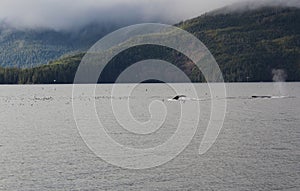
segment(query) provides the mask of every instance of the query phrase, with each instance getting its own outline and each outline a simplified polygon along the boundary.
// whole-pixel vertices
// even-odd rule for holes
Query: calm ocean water
[[[192,141],[182,153],[174,159],[164,165],[144,170],[127,170],[107,163],[95,155],[86,145],[80,136],[73,116],[72,103],[72,85],[0,86],[0,190],[134,190],[300,190],[300,83],[257,83],[237,84],[226,84],[227,92],[227,98],[215,98],[227,100],[227,110],[224,125],[217,140],[207,153],[199,156],[198,149],[209,119],[210,107],[211,102],[208,87],[203,84],[196,84],[200,99],[201,112],[198,130]],[[120,144],[138,148],[149,148],[162,143],[176,131],[180,110],[180,103],[166,101],[174,96],[174,92],[164,84],[143,84],[136,87],[130,96],[122,95],[111,96],[109,90],[111,85],[98,85],[96,91],[96,108],[99,118],[113,139],[117,140]],[[129,133],[120,127],[109,108],[111,99],[127,102],[129,97],[132,115],[138,120],[144,122],[148,120],[150,116],[148,106],[153,100],[159,100],[167,105],[168,112],[162,129],[148,136],[139,136]],[[83,94],[75,98],[84,104],[93,100]],[[252,99],[251,95],[273,95],[274,99]],[[180,93],[185,94],[187,85],[181,84],[175,84],[182,89]],[[117,85],[123,88],[132,86],[127,84]]]

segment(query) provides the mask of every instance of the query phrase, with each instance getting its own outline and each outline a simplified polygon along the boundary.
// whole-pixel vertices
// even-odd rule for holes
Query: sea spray
[[[273,82],[275,82],[274,85],[275,95],[282,96],[286,96],[287,94],[285,87],[285,83],[288,76],[286,71],[283,69],[273,69],[272,72],[273,78]]]

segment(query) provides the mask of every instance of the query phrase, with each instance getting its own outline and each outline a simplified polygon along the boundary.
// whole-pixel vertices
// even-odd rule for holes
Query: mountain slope
[[[273,81],[273,76],[272,71],[275,69],[281,69],[286,71],[287,75],[287,81],[300,81],[300,8],[265,7],[259,9],[240,12],[221,13],[223,11],[213,12],[175,25],[192,33],[204,43],[209,49],[216,59],[223,73],[225,81],[230,82],[253,81],[253,82],[266,81]],[[153,58],[166,60],[176,65],[184,71],[194,82],[201,82],[205,80],[199,71],[190,64],[190,60],[182,55],[166,48],[149,46],[136,47],[122,53],[113,59],[110,63],[109,68],[104,75],[105,82],[113,82],[113,78],[119,74],[124,68],[140,60]],[[0,83],[52,83],[54,79],[59,83],[72,83],[74,74],[79,63],[82,55],[76,55],[77,62],[68,63],[68,58],[61,60],[57,63],[39,67],[32,69],[0,69]],[[63,68],[72,63],[71,69]],[[31,77],[34,75],[32,71],[40,77]],[[17,75],[22,73],[22,79]]]
[[[192,33],[206,45],[215,57],[223,72],[227,81],[246,81],[248,79],[252,81],[272,81],[272,69],[282,68],[286,70],[288,74],[288,80],[293,81],[300,80],[300,9],[296,8],[267,7],[256,10],[223,14],[219,11],[218,15],[215,12],[178,24],[178,26]]]
[[[4,23],[0,24],[0,66],[7,67],[19,67],[24,68],[37,66],[43,64],[47,64],[49,61],[57,59],[66,54],[72,54],[83,51],[86,51],[89,47],[106,34],[118,28],[118,26],[111,24],[91,24],[81,29],[73,31],[56,31],[48,29],[25,29],[21,30],[13,28]]]

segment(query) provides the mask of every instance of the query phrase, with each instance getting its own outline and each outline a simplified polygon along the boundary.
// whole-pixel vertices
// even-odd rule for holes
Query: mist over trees
[[[254,82],[267,81],[265,82],[273,81],[273,76],[272,71],[280,69],[286,71],[286,81],[300,81],[300,8],[267,7],[258,9],[241,12],[214,14],[206,14],[197,18],[185,21],[175,25],[193,34],[205,44],[214,56],[222,71],[226,82],[241,82],[250,81]],[[12,84],[53,83],[72,83],[78,66],[83,55],[79,54],[54,61],[48,64],[32,68],[0,68],[0,83]],[[157,46],[145,46],[143,47],[136,47],[121,53],[110,62],[101,78],[106,82],[113,82],[114,78],[123,70],[127,67],[136,62],[145,59],[160,59],[168,61],[177,66],[187,74],[193,82],[204,82],[205,80],[198,69],[183,55],[170,49]]]

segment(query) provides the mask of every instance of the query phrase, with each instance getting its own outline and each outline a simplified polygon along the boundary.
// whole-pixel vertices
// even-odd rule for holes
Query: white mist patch
[[[28,0],[24,1],[16,0],[0,0],[0,25],[2,21],[16,28],[20,29],[24,29],[48,28],[58,30],[74,30],[96,22],[103,23],[109,22],[116,23],[131,23],[150,22],[175,23],[198,16],[206,12],[223,7],[230,4],[240,2],[240,0],[225,0],[221,1],[217,0],[188,0],[184,1],[176,0],[101,0],[42,0]],[[258,3],[261,1],[257,1],[254,3]]]
[[[300,8],[300,1],[298,0],[240,0],[235,3],[225,7],[213,12],[215,14],[227,14],[233,12],[240,12],[249,11],[265,7],[295,7]]]
[[[283,69],[273,69],[272,72],[273,77],[274,87],[275,91],[275,95],[280,96],[286,96],[287,94],[286,88],[285,87],[285,83],[288,76],[286,71]]]
[[[275,82],[285,82],[288,76],[286,71],[283,69],[274,69],[272,70],[273,80]]]

